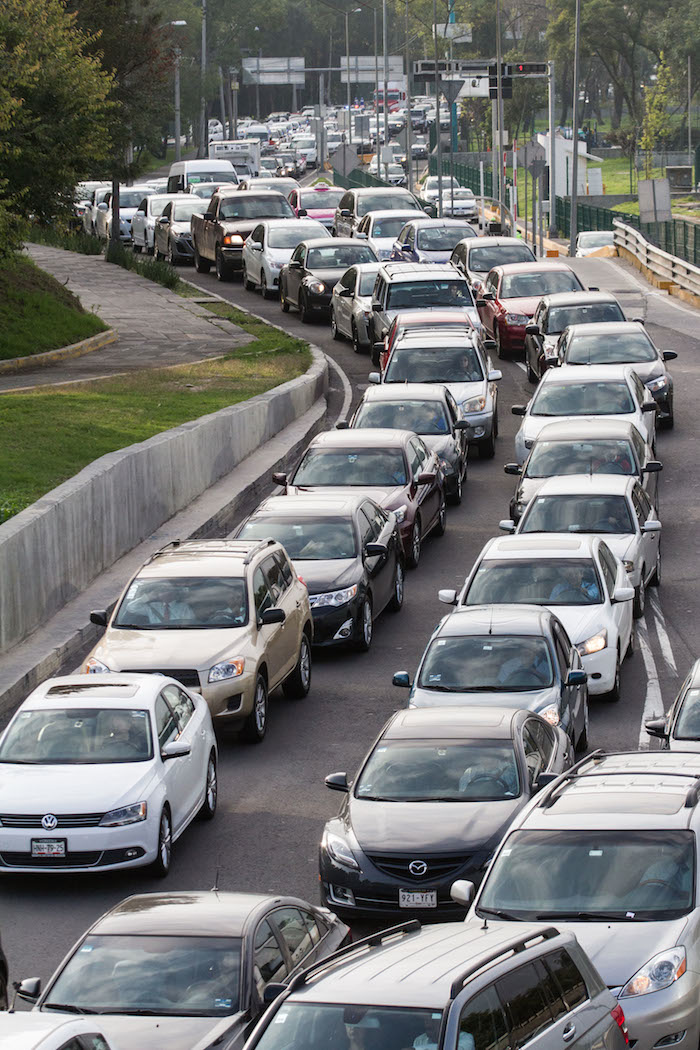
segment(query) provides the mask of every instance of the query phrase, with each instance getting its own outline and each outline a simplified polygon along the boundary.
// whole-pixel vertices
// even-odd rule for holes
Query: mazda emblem
[[[414,860],[409,863],[408,869],[410,873],[415,876],[422,876],[426,874],[428,869],[428,866],[426,862],[422,860]]]
[[[45,814],[41,820],[41,824],[44,830],[51,831],[56,829],[58,823],[58,820],[56,816],[52,814]]]

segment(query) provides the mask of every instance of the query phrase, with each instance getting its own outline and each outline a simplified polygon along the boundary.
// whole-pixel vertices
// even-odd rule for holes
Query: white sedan
[[[504,604],[544,605],[561,620],[571,641],[577,648],[588,677],[588,694],[607,694],[608,699],[617,700],[620,694],[620,666],[625,656],[634,646],[632,602],[635,594],[622,563],[599,536],[590,535],[538,534],[499,537],[489,540],[478,557],[459,595],[453,590],[440,590],[439,599],[447,604],[462,606]]]
[[[321,223],[312,219],[288,219],[262,221],[253,230],[244,243],[242,254],[242,273],[244,286],[249,290],[258,287],[264,299],[279,295],[280,271],[285,264],[289,262],[294,251],[300,242],[307,239],[316,239],[331,236],[329,230]]]
[[[0,1013],[0,1050],[121,1050],[129,1045],[132,1033],[127,1030],[123,1031],[125,1041],[118,1045],[110,1039],[109,1043],[101,1031],[102,1027],[99,1018],[77,1018],[58,1015],[51,1016],[25,1012],[15,1013]]]
[[[391,255],[394,243],[398,235],[408,221],[416,218],[417,212],[413,210],[378,210],[369,212],[361,219],[352,235],[357,238],[367,240],[369,244],[375,251],[379,260],[388,260]]]
[[[567,365],[545,372],[532,398],[527,405],[512,406],[512,414],[524,417],[515,439],[516,458],[519,465],[523,464],[533,443],[544,426],[556,419],[584,416],[593,416],[631,421],[653,450],[655,446],[657,406],[653,396],[630,366],[582,366]]]
[[[76,675],[47,680],[29,695],[0,737],[0,872],[75,872],[151,866],[155,875],[166,876],[170,866],[172,844],[198,814],[207,819],[214,817],[217,799],[217,746],[206,700],[163,675],[126,674]]]
[[[131,221],[132,245],[134,252],[154,253],[154,235],[156,222],[169,202],[178,198],[181,195],[173,194],[158,193],[153,195],[145,197],[140,204]]]

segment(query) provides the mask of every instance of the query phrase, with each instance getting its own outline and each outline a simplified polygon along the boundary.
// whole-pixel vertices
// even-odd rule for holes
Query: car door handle
[[[569,1042],[575,1037],[576,1033],[576,1027],[574,1023],[570,1022],[562,1031],[562,1038],[564,1042]]]

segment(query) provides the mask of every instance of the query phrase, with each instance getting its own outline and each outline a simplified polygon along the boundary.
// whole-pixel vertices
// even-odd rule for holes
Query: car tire
[[[538,378],[536,374],[532,368],[530,363],[530,359],[529,355],[526,350],[527,376],[527,378],[530,383],[535,384],[538,382]]]
[[[636,630],[633,624],[627,649],[625,655],[625,659],[632,657],[636,651]]]
[[[310,641],[306,633],[302,633],[298,659],[293,672],[285,681],[283,687],[284,695],[289,699],[303,699],[309,692],[311,684],[312,670]]]
[[[668,404],[668,417],[660,421],[659,426],[664,429],[673,429],[674,425],[674,421],[673,400],[671,399]]]
[[[300,292],[298,309],[301,322],[305,324],[309,324],[311,320],[311,316],[306,295]]]
[[[495,442],[496,438],[492,427],[491,433],[487,439],[485,439],[478,444],[479,457],[482,459],[492,459],[495,455]]]
[[[358,635],[355,644],[356,650],[364,652],[369,651],[372,642],[373,634],[372,604],[370,596],[366,595],[363,601],[358,620]]]
[[[132,250],[134,254],[141,254],[143,250],[142,246],[141,245],[137,245],[135,241],[133,241],[132,244]]]
[[[286,297],[284,286],[280,280],[280,302],[281,308],[283,313],[289,313],[290,305]]]
[[[362,346],[359,341],[359,334],[356,326],[353,320],[352,326],[351,335],[353,350],[356,354],[361,354],[363,350]]]
[[[446,504],[446,498],[443,491],[437,518],[432,530],[437,537],[445,535],[447,523]]]
[[[157,247],[156,247],[154,251],[154,256],[156,261],[164,261],[164,257]]]
[[[268,689],[264,674],[258,673],[256,680],[253,709],[245,721],[242,732],[243,738],[250,743],[259,743],[264,739],[267,727],[268,711]]]
[[[507,356],[505,351],[501,343],[501,339],[499,326],[496,324],[494,328],[494,333],[493,337],[496,344],[496,353],[499,359],[505,360]]]
[[[229,265],[224,258],[221,250],[217,247],[216,254],[216,264],[215,262],[217,280],[221,282],[230,281],[232,278],[232,271]]]
[[[619,647],[618,646],[616,664],[615,677],[613,685],[610,691],[605,694],[605,699],[611,702],[616,702],[620,699],[621,691],[621,685],[620,681],[621,677],[621,663]]]
[[[9,1003],[8,1000],[8,986],[7,975],[4,974],[0,974],[0,1011],[7,1011]]]
[[[161,813],[158,838],[158,853],[150,868],[152,875],[157,878],[165,878],[170,870],[172,850],[172,822],[169,808],[166,803]]]
[[[392,592],[392,596],[388,605],[390,611],[396,613],[402,609],[404,600],[405,588],[405,574],[402,562],[397,559]]]
[[[169,240],[168,247],[166,257],[166,261],[173,266],[179,265],[179,259],[176,259],[172,249],[172,245]]]
[[[588,705],[588,700],[586,700],[584,711],[584,725],[582,731],[574,745],[576,752],[584,752],[588,747],[589,712]]]
[[[420,516],[416,515],[411,533],[410,548],[406,556],[407,565],[411,568],[416,568],[420,559],[422,538],[421,533],[421,527]]]
[[[246,265],[244,262],[242,265],[242,283],[245,290],[249,291],[253,291],[255,287],[254,283],[249,279]]]
[[[329,323],[330,321],[330,329],[332,337],[335,341],[341,341],[342,337],[337,325],[334,308],[332,306],[330,309]]]
[[[459,471],[457,475],[457,481],[455,490],[447,497],[450,505],[456,506],[461,504],[463,496],[463,482],[462,471]]]
[[[194,260],[196,272],[202,274],[210,273],[211,264],[209,260],[205,260],[200,256],[198,251],[195,246],[194,253]]]
[[[217,808],[218,792],[217,765],[215,752],[212,750],[209,757],[205,782],[205,790],[203,803],[198,813],[199,820],[207,821],[213,819]]]
[[[657,588],[661,585],[661,546],[659,542],[654,570],[648,584]]]
[[[640,576],[640,584],[635,590],[633,605],[633,615],[634,619],[638,619],[642,617],[644,613],[646,605],[646,583],[645,579],[646,567],[642,565]]]
[[[274,297],[275,293],[274,289],[270,290],[267,284],[267,281],[264,270],[261,270],[260,289],[261,295],[264,300],[270,299]]]

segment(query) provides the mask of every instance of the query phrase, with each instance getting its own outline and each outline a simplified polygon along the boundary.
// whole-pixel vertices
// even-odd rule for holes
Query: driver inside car
[[[502,755],[492,756],[485,752],[478,756],[478,761],[465,769],[459,781],[459,790],[463,793],[469,793],[475,796],[497,794],[506,794],[513,797],[517,795],[519,788],[517,771],[512,757],[505,759]]]

